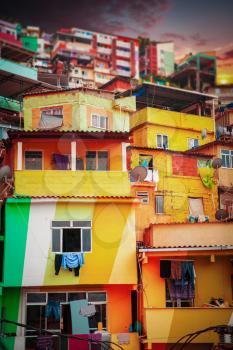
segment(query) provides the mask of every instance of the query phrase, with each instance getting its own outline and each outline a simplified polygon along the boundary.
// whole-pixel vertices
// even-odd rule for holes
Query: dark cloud
[[[184,37],[184,35],[173,32],[166,32],[164,33],[163,33],[161,37],[163,41],[164,40],[168,40],[168,41],[170,40],[175,41],[177,40],[182,41],[186,41],[187,39],[185,35]]]
[[[143,32],[147,32],[163,21],[163,16],[171,7],[171,0],[97,0],[56,0],[56,3],[52,1],[42,0],[37,2],[29,0],[23,0],[15,3],[14,8],[10,8],[5,4],[1,5],[1,13],[5,14],[5,18],[10,16],[17,20],[21,21],[25,25],[39,25],[45,30],[52,32],[61,27],[78,27],[90,30],[117,33],[133,34],[137,35]]]
[[[200,47],[207,45],[212,39],[202,37],[200,33],[195,33],[191,35],[190,36],[190,40],[191,38],[194,42],[195,46]]]

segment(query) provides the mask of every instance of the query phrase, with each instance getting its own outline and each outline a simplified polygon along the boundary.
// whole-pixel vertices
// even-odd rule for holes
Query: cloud
[[[162,34],[161,37],[162,40],[173,41],[185,41],[187,40],[186,36],[185,36],[182,34],[177,33],[173,32],[166,32]]]
[[[194,44],[197,48],[198,47],[206,46],[212,39],[208,38],[205,38],[200,35],[200,33],[196,32],[198,33],[195,33],[191,35],[190,36],[190,40],[191,38],[194,42]]]

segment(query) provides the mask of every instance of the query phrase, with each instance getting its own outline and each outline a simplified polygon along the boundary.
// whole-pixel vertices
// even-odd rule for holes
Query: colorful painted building
[[[137,111],[131,116],[131,144],[128,150],[128,166],[133,194],[140,199],[141,204],[136,209],[136,226],[138,251],[139,277],[138,302],[140,306],[139,319],[142,323],[145,337],[141,340],[145,349],[166,350],[185,335],[213,325],[228,324],[232,314],[232,253],[233,246],[232,231],[233,223],[217,222],[216,213],[219,208],[219,181],[224,178],[225,167],[231,160],[222,154],[224,167],[216,170],[212,166],[213,160],[218,154],[209,150],[215,143],[215,126],[213,102],[216,97],[167,87],[157,86],[153,84],[144,84],[131,92],[136,98]],[[187,349],[211,349],[218,340],[217,333],[211,332],[196,338],[191,345],[187,345]],[[216,299],[220,300],[222,307],[217,307],[215,303]],[[126,91],[122,96],[128,96]]]
[[[25,130],[21,132],[12,132],[10,136],[11,144],[10,148],[14,178],[14,193],[5,203],[4,252],[1,306],[5,309],[5,318],[39,328],[44,328],[60,334],[89,334],[101,327],[110,334],[108,339],[120,344],[119,334],[127,333],[127,345],[122,345],[124,349],[139,349],[138,334],[129,330],[135,330],[135,293],[137,282],[136,254],[135,211],[138,201],[131,194],[131,189],[126,166],[126,150],[129,140],[129,118],[131,111],[135,111],[135,97],[116,100],[114,94],[93,90],[82,91],[77,90],[32,94],[24,98],[24,112]],[[7,337],[1,341],[9,349],[19,350],[36,348],[37,332],[12,325],[4,325],[4,333],[16,333],[16,336]],[[54,349],[71,349],[71,342],[54,335]],[[92,307],[92,313],[89,318],[81,316],[75,307]],[[71,263],[65,264],[71,253],[78,258],[79,263],[71,269]],[[12,274],[12,265],[16,268]]]

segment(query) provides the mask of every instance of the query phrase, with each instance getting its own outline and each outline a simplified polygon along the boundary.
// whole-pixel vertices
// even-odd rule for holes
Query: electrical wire
[[[87,341],[91,343],[94,343],[104,345],[105,349],[115,350],[110,346],[113,345],[119,349],[121,350],[125,350],[120,345],[115,343],[116,342],[102,341],[101,341],[89,338],[85,339],[77,336],[72,335],[62,334],[57,333],[44,329],[38,328],[25,324],[5,319],[0,319],[0,324],[6,323],[13,324],[17,326],[34,330],[39,332],[40,333],[45,333],[63,338],[73,339],[83,341]]]

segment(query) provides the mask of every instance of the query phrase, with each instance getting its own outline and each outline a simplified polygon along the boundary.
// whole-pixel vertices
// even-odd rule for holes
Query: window
[[[108,129],[108,117],[95,114],[92,114],[91,125],[92,127],[104,129]]]
[[[87,151],[86,154],[86,170],[98,170],[102,171],[104,170],[108,170],[108,152],[106,151]]]
[[[143,166],[149,169],[153,169],[153,156],[151,155],[143,154],[139,154],[139,165],[142,166]]]
[[[164,212],[164,196],[158,195],[159,196],[155,196],[155,213],[158,214],[163,214]]]
[[[233,150],[221,150],[222,167],[227,168],[233,168]]]
[[[168,148],[168,136],[166,135],[158,134],[157,137],[157,148],[169,149]]]
[[[204,215],[203,200],[202,198],[188,198],[189,204],[189,209],[190,215],[195,216],[193,217],[198,217],[200,215]]]
[[[58,128],[56,127],[61,127],[63,123],[63,108],[61,107],[56,107],[52,108],[48,108],[42,111],[41,113],[41,117],[39,125],[39,128],[47,129]]]
[[[60,253],[87,252],[91,252],[91,236],[92,230],[91,221],[52,221],[52,252]]]
[[[25,169],[30,170],[41,170],[42,168],[42,152],[40,151],[25,151]]]
[[[196,147],[200,146],[199,145],[199,140],[195,138],[189,138],[188,141],[188,148],[190,149]]]
[[[149,195],[147,191],[137,191],[136,194],[137,196],[140,200],[142,204],[149,204]]]
[[[96,312],[93,316],[88,318],[90,331],[93,332],[98,329],[98,322],[103,322],[103,329],[106,330],[107,326],[107,293],[102,291],[93,291],[89,292],[83,291],[75,291],[73,292],[32,292],[26,293],[26,310],[25,308],[26,323],[37,328],[41,328],[60,333],[72,334],[71,324],[72,325],[70,310],[70,302],[77,300],[86,299],[89,305],[95,305]],[[53,312],[50,316],[46,317],[46,305],[51,301],[56,301],[60,306],[61,319],[55,320]],[[31,349],[30,345],[38,334],[38,332],[27,328],[25,332],[26,338],[26,349]],[[56,349],[61,347],[55,347]]]

